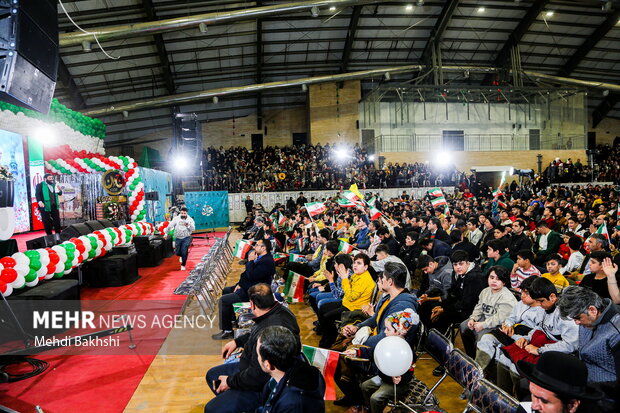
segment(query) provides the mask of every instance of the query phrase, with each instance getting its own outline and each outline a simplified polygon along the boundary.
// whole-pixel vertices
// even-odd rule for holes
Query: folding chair
[[[465,394],[469,397],[472,388],[475,382],[484,378],[483,370],[473,359],[468,356],[460,349],[453,349],[450,354],[446,363],[446,373],[452,377],[457,383],[463,387]],[[464,411],[468,411],[467,407]]]
[[[435,329],[431,329],[428,334],[426,342],[426,352],[441,366],[445,366],[453,347],[452,343],[445,336]],[[427,406],[433,396],[433,393],[438,386],[444,381],[447,376],[447,369],[436,383],[432,386],[421,404]]]
[[[478,413],[516,413],[520,403],[507,393],[492,383],[485,379],[481,379],[474,382],[468,402],[468,408]]]

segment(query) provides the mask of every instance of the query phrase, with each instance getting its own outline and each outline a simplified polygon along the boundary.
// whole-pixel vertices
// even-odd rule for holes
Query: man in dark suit
[[[444,242],[450,244],[451,240],[449,236],[445,230],[441,226],[440,220],[436,217],[431,217],[427,225],[430,234],[429,238],[436,239]]]
[[[234,317],[233,303],[249,302],[248,290],[253,286],[262,282],[270,286],[275,272],[275,265],[273,257],[271,253],[271,242],[264,240],[257,240],[253,250],[248,253],[246,269],[241,275],[239,281],[236,285],[224,288],[219,303],[219,325],[221,332],[212,336],[213,340],[218,340],[229,339],[233,337],[232,324]]]
[[[59,205],[58,196],[63,194],[60,188],[55,182],[53,174],[44,174],[44,181],[36,185],[35,190],[35,194],[45,231],[47,235],[51,235],[53,230],[57,233],[61,233],[61,227],[59,213]]]

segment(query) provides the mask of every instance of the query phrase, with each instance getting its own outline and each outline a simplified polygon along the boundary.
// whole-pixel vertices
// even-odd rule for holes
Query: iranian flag
[[[289,256],[290,255],[286,253],[276,252],[272,254],[275,261],[276,260],[284,258],[288,258]]]
[[[336,390],[334,377],[340,354],[337,352],[311,346],[303,345],[302,351],[312,365],[318,368],[324,377],[326,385],[324,399],[327,400],[336,400]]]
[[[287,299],[288,302],[291,303],[303,302],[304,290],[304,285],[305,277],[293,272],[289,272],[289,277],[288,277],[284,287],[283,294]]]
[[[240,302],[238,303],[234,303],[233,305],[233,309],[235,313],[236,314],[243,310],[249,310],[250,308],[250,303],[248,302]]]
[[[349,190],[347,190],[342,192],[342,194],[344,198],[355,204],[359,203],[361,199],[360,198],[360,197],[353,192]]]
[[[432,188],[428,190],[428,194],[429,194],[434,197],[442,197],[444,196],[442,191],[440,188],[436,187],[437,188]]]
[[[350,254],[354,249],[354,247],[350,244],[344,241],[340,241],[339,246],[339,252],[343,252],[347,254]]]
[[[497,203],[499,207],[503,208],[507,208],[507,204],[506,204],[500,200],[497,200]]]
[[[309,215],[312,217],[320,214],[325,212],[327,208],[326,207],[324,203],[320,202],[312,202],[310,203],[306,203],[305,205]]]
[[[296,254],[290,253],[292,254],[288,254],[289,258],[289,262],[303,262],[306,260],[304,255],[300,254]]]
[[[499,188],[493,191],[493,197],[497,198],[498,197],[502,195],[504,195],[500,188]]]
[[[303,238],[299,238],[296,243],[297,248],[300,252],[304,250],[305,249],[305,245],[306,243],[304,238],[302,237]]]
[[[600,225],[596,232],[597,234],[601,234],[605,236],[605,237],[608,242],[610,241],[610,237],[608,233],[606,224],[604,223]]]
[[[351,208],[356,207],[356,204],[354,202],[347,199],[339,198],[337,201],[337,202],[340,207],[347,208]]]
[[[378,209],[373,206],[371,206],[369,212],[371,221],[379,218],[383,214]]]
[[[376,203],[376,197],[373,197],[367,201],[367,204],[370,206],[374,206]]]
[[[248,252],[252,249],[252,243],[251,241],[243,240],[238,240],[235,247],[233,255],[238,258],[241,259],[245,259],[245,256],[246,258]]]
[[[447,205],[447,201],[446,200],[443,196],[440,196],[436,198],[431,200],[431,203],[434,208],[444,205]]]
[[[277,223],[279,227],[280,227],[284,225],[286,221],[286,217],[281,213],[279,211],[278,216]]]

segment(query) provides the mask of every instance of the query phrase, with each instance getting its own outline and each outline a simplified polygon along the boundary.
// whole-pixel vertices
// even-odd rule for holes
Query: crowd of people
[[[490,196],[474,196],[469,188],[459,188],[452,197],[433,191],[421,200],[404,193],[398,198],[382,200],[377,194],[340,190],[333,198],[308,201],[302,194],[293,205],[276,205],[271,211],[252,204],[247,219],[239,228],[253,247],[244,258],[245,268],[237,285],[228,288],[220,300],[220,331],[213,339],[233,339],[234,303],[249,301],[255,323],[249,332],[225,344],[224,357],[243,347],[239,362],[216,367],[207,372],[207,380],[217,396],[206,405],[205,412],[260,411],[323,412],[324,378],[298,357],[300,348],[299,325],[293,313],[279,300],[303,301],[315,313],[314,331],[321,336],[319,347],[340,352],[334,379],[344,396],[334,403],[355,412],[382,412],[389,400],[405,398],[415,377],[413,367],[399,376],[388,376],[374,363],[373,352],[384,337],[401,336],[415,353],[427,332],[434,328],[447,335],[457,325],[465,351],[483,369],[485,377],[519,400],[531,400],[531,410],[553,412],[618,411],[620,360],[620,293],[617,282],[620,234],[617,186],[604,186],[529,188],[527,193],[508,183]],[[443,195],[448,205],[437,205],[436,198]],[[443,366],[438,366],[432,374],[443,375]],[[289,349],[278,353],[275,348]]]
[[[542,177],[549,183],[588,182],[596,181],[601,182],[612,182],[616,184],[620,184],[620,141],[618,144],[610,145],[599,145],[592,151],[593,163],[593,167],[580,159],[574,161],[570,158],[564,161],[559,158],[554,159],[545,170]]]
[[[395,163],[388,163],[381,169],[375,168],[374,160],[370,158],[366,150],[357,144],[353,147],[344,147],[317,144],[298,147],[289,146],[281,147],[267,147],[263,149],[251,151],[244,147],[238,147],[226,149],[210,147],[203,151],[203,171],[204,185],[206,190],[227,190],[231,192],[253,192],[308,189],[337,189],[352,182],[363,188],[445,186],[455,185],[462,179],[462,175],[453,167],[436,171],[426,163],[403,164]]]

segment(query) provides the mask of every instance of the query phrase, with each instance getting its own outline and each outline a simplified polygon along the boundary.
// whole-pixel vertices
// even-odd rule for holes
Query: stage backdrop
[[[14,187],[15,196],[14,201],[15,223],[14,233],[30,231],[30,203],[28,198],[26,172],[23,144],[21,135],[3,130],[0,130],[0,163],[8,168],[13,175],[15,180]]]
[[[158,193],[158,201],[145,200],[147,214],[145,219],[149,222],[157,222],[164,221],[164,215],[170,207],[170,197],[165,195],[172,193],[171,173],[140,167],[138,169],[144,185],[144,189],[145,193],[154,191]]]
[[[228,191],[210,191],[208,192],[185,192],[185,203],[188,209],[188,213],[195,221],[196,229],[207,229],[225,227],[229,226],[229,220]]]

